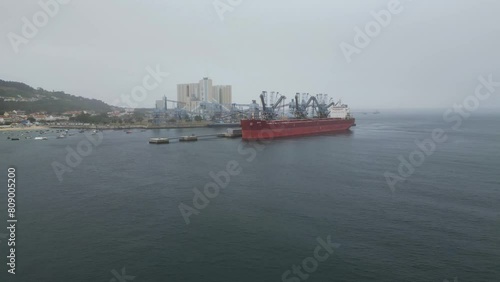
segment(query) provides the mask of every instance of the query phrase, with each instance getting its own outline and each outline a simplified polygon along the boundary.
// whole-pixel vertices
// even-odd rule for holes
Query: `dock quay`
[[[182,142],[187,142],[198,141],[198,137],[193,134],[194,135],[188,136],[183,136],[179,137],[179,141]]]
[[[193,135],[195,134],[190,135],[168,138],[170,137],[162,137],[150,138],[149,141],[150,144],[169,144],[170,142],[171,141],[176,140],[180,142],[194,142],[199,140],[199,138],[219,137],[220,138],[235,138],[240,137],[242,136],[242,132],[241,128],[236,129],[232,128],[228,128],[226,132],[217,134],[199,135]]]
[[[218,134],[217,137],[228,138],[233,138],[242,137],[242,132],[241,128],[236,129],[232,128],[228,128],[226,132],[221,134]]]
[[[150,138],[149,141],[150,144],[168,144],[169,142],[169,138]]]

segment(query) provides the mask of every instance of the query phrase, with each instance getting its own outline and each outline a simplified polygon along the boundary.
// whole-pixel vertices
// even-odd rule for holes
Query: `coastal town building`
[[[232,85],[213,85],[212,79],[205,77],[197,83],[177,84],[177,99],[178,103],[177,107],[191,111],[199,107],[201,102],[216,103],[221,104],[229,108],[232,103]]]

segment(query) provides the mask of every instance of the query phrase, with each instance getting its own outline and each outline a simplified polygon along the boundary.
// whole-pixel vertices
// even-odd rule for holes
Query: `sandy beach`
[[[49,127],[41,126],[32,126],[30,127],[13,127],[15,128],[7,127],[0,127],[0,132],[13,131],[36,131],[43,130],[47,130],[51,129]]]

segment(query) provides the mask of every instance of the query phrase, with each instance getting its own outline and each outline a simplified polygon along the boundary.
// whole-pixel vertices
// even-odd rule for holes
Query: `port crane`
[[[307,99],[307,102],[304,98],[301,103],[299,102],[301,94],[300,93],[296,93],[295,97],[292,101],[289,106],[291,111],[297,119],[304,119],[308,117],[309,113],[309,108],[311,108],[312,114],[313,117],[322,118],[327,118],[330,113],[329,108],[333,106],[337,106],[341,104],[342,101],[334,102],[332,97],[327,105],[326,102],[328,98],[328,94],[318,94],[315,96],[311,96],[309,97],[309,93],[304,93],[301,95]]]
[[[286,99],[286,96],[282,95],[280,95],[278,91],[276,95],[280,97],[278,99],[275,103],[271,103],[269,107],[266,102],[267,95],[267,91],[263,91],[260,97],[262,105],[262,115],[263,119],[269,120],[276,119],[278,115],[276,112],[276,110],[281,103]],[[272,98],[274,98],[274,92],[272,92]]]

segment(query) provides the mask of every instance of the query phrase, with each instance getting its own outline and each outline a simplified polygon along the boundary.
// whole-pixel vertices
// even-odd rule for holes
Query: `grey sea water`
[[[282,274],[313,255],[319,237],[340,245],[306,277],[310,281],[454,281],[500,281],[500,115],[475,113],[457,130],[451,130],[452,124],[443,121],[440,111],[405,113],[357,114],[357,127],[344,134],[276,140],[263,144],[243,142],[239,139],[209,139],[191,143],[174,143],[166,145],[149,145],[148,137],[217,133],[222,129],[189,129],[136,131],[130,134],[120,131],[105,131],[103,141],[70,172],[65,173],[60,183],[52,167],[53,162],[65,163],[66,147],[75,148],[85,137],[80,134],[63,139],[9,141],[0,133],[0,227],[0,234],[6,234],[7,206],[7,167],[16,166],[18,185],[17,194],[16,275],[7,274],[7,239],[0,237],[0,281],[282,281]],[[391,191],[384,176],[387,171],[397,173],[400,155],[406,158],[416,149],[415,140],[429,139],[434,128],[444,128],[448,137],[414,172]],[[193,207],[194,188],[201,189],[212,180],[208,173],[224,171],[231,160],[238,163],[242,173],[231,177],[228,185],[186,224],[179,210],[180,202]],[[292,272],[285,281],[305,281]]]

